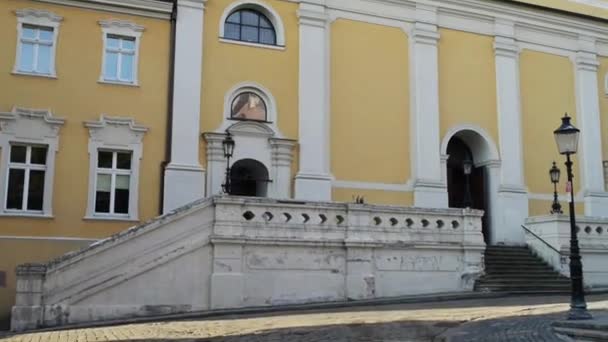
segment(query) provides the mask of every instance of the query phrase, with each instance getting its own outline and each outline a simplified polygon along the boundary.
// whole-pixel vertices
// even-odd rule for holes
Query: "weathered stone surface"
[[[13,317],[13,330],[21,330],[37,327],[207,310],[389,297],[425,293],[470,291],[470,276],[483,272],[482,253],[485,247],[481,232],[481,211],[450,209],[425,209],[338,203],[281,201],[257,198],[214,197],[199,201],[41,266],[23,267],[18,275],[22,290],[15,309],[19,314]]]

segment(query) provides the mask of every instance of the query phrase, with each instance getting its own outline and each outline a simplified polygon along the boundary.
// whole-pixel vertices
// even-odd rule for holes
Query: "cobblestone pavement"
[[[178,342],[202,341],[225,342],[280,342],[348,342],[402,342],[443,341],[444,336],[455,342],[528,342],[559,341],[550,331],[551,320],[562,318],[568,307],[569,297],[545,297],[511,297],[507,298],[361,307],[354,307],[313,312],[314,311],[287,312],[259,315],[228,316],[211,319],[166,321],[162,322],[120,325],[105,327],[31,333],[4,337],[1,342],[47,342],[131,341],[138,342],[148,341],[155,342],[163,341]],[[595,310],[608,311],[608,295],[588,297],[589,307]]]

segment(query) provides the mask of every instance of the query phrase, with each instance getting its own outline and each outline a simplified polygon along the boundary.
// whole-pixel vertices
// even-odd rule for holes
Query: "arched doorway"
[[[230,171],[231,190],[230,191],[231,195],[261,197],[266,197],[269,179],[268,169],[263,164],[256,160],[252,159],[241,159],[233,164]]]
[[[485,213],[482,219],[482,230],[485,242],[489,244],[489,236],[487,198],[485,175],[485,168],[481,166],[476,166],[474,156],[471,150],[463,140],[455,136],[450,139],[447,148],[447,154],[449,157],[447,161],[447,171],[448,199],[450,208],[464,208],[469,207],[475,209],[483,210]]]
[[[468,179],[469,183],[470,196],[469,207],[484,210],[482,225],[484,239],[487,244],[495,244],[501,241],[500,223],[494,214],[500,211],[498,198],[500,179],[500,159],[497,148],[490,135],[481,128],[474,125],[466,124],[454,127],[443,137],[441,148],[441,153],[447,157],[444,164],[446,173],[444,178],[448,188],[449,207],[461,208],[465,207],[465,192],[467,185],[463,165],[465,160],[470,160],[472,164],[471,172]]]

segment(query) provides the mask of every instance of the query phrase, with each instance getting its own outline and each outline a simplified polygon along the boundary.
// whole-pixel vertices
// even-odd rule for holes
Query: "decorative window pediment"
[[[43,141],[46,139],[54,139],[58,137],[60,127],[65,123],[65,119],[61,118],[57,118],[53,116],[50,110],[30,109],[16,107],[9,113],[0,113],[0,130],[3,134],[7,134],[17,138],[27,139],[30,141]]]

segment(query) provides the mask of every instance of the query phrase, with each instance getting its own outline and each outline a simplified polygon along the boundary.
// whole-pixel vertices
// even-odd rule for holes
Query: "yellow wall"
[[[14,271],[17,265],[32,262],[45,262],[52,258],[56,257],[70,251],[78,249],[88,244],[88,241],[78,240],[50,240],[22,239],[0,238],[0,272],[5,272],[6,278],[6,287],[0,287],[0,330],[7,327],[11,308],[14,304],[15,298],[15,292],[16,276]]]
[[[355,197],[360,196],[364,198],[365,203],[372,204],[388,205],[407,206],[413,206],[413,192],[399,192],[395,191],[373,190],[353,189],[337,188],[334,187],[332,191],[332,200],[340,202],[355,202]]]
[[[441,38],[439,42],[439,83],[440,105],[440,132],[442,139],[449,129],[459,124],[472,124],[483,128],[492,138],[498,148],[496,89],[496,82],[493,43],[493,37],[478,35],[445,29],[440,29]]]
[[[542,216],[549,215],[551,210],[552,200],[538,200],[530,199],[529,202],[529,216]],[[575,211],[577,215],[584,215],[584,204],[581,200],[575,203]],[[561,201],[560,203],[562,206],[562,210],[565,215],[568,215],[569,211],[568,210],[569,203],[565,201]],[[560,193],[560,195],[564,195],[564,189],[558,190]]]
[[[535,193],[553,194],[553,189],[548,172],[552,165],[552,161],[557,161],[562,173],[560,191],[563,192],[565,187],[565,173],[564,158],[558,153],[553,134],[554,129],[558,127],[561,122],[560,118],[567,112],[574,118],[573,122],[576,126],[576,114],[574,73],[571,61],[566,57],[525,50],[520,55],[520,65],[522,112],[525,172],[525,180],[530,192]],[[578,191],[581,180],[575,158],[575,190]]]
[[[119,231],[134,224],[130,222],[84,221],[87,200],[88,170],[88,131],[83,125],[83,121],[99,119],[101,113],[116,116],[127,116],[135,118],[137,122],[149,128],[149,132],[145,135],[140,177],[139,197],[140,201],[139,215],[142,220],[157,216],[159,211],[161,176],[161,163],[164,159],[167,112],[170,28],[170,22],[165,20],[137,17],[23,0],[3,0],[0,4],[0,40],[4,48],[0,50],[0,111],[7,112],[14,106],[30,108],[50,108],[55,115],[66,119],[65,125],[61,128],[54,180],[53,207],[54,219],[0,218],[0,235],[58,236],[103,237]],[[56,61],[58,79],[11,75],[15,60],[17,23],[14,11],[22,8],[47,9],[63,17],[59,31]],[[127,19],[146,27],[141,39],[139,70],[140,87],[118,86],[98,83],[101,70],[102,46],[102,31],[97,21],[110,18]]]
[[[331,171],[336,179],[344,181],[354,181],[404,184],[410,178],[409,155],[409,97],[408,42],[406,34],[400,29],[346,20],[337,20],[331,26]],[[337,190],[333,193],[343,200],[339,194],[344,190]]]
[[[213,131],[219,127],[223,120],[224,98],[228,91],[236,85],[246,81],[258,83],[269,90],[276,100],[279,130],[289,139],[298,139],[298,80],[299,60],[298,21],[296,13],[298,4],[275,0],[266,0],[265,3],[271,6],[282,19],[285,30],[285,50],[280,50],[240,45],[219,41],[219,25],[223,11],[234,1],[230,0],[214,0],[206,3],[205,15],[201,115],[201,132],[208,132]],[[206,165],[205,143],[201,141],[201,164]]]

